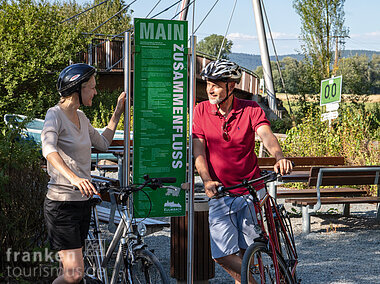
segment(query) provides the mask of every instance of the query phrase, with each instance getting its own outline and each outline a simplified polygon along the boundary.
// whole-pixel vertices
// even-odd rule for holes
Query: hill
[[[261,62],[261,57],[260,55],[256,55],[243,53],[232,53],[229,55],[229,59],[246,68],[253,71],[257,69],[257,67],[262,65]],[[379,54],[380,56],[380,52],[376,51],[364,50],[344,50],[342,56],[346,58],[347,57],[351,57],[355,55],[360,55],[364,54],[371,58],[373,54]],[[285,55],[280,55],[278,56],[279,60],[281,60],[286,57],[290,57],[294,58],[298,60],[302,60],[303,56],[302,54],[289,54]],[[274,61],[276,60],[275,56],[271,56],[269,60]]]

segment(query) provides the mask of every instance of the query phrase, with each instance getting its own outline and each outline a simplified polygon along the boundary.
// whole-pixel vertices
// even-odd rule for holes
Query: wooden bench
[[[318,166],[341,166],[345,165],[344,157],[338,156],[328,156],[324,157],[286,157],[290,160],[295,164],[293,171],[297,172],[301,172],[310,171],[311,167]],[[273,167],[277,160],[273,157],[258,157],[258,165],[261,170],[273,170]]]
[[[310,169],[315,166],[343,166],[345,163],[344,157],[336,156],[328,156],[324,157],[288,157],[287,159],[291,160],[294,164],[293,172],[289,175],[283,176],[282,180],[284,183],[295,182],[302,182],[307,183],[309,179]],[[270,183],[268,187],[269,192],[271,196],[275,198],[281,198],[290,197],[289,194],[301,194],[295,190],[291,192],[287,190],[277,190],[277,185],[282,183]],[[273,170],[273,167],[277,160],[273,157],[258,157],[258,164],[261,170]]]
[[[349,207],[351,203],[380,203],[379,181],[380,179],[380,166],[369,166],[365,167],[351,166],[343,167],[330,167],[326,168],[320,167],[311,167],[308,184],[309,188],[315,186],[315,189],[301,190],[297,193],[292,190],[282,196],[290,195],[284,201],[302,208],[303,233],[310,233],[310,213],[313,213],[320,209],[321,205],[328,204],[344,204],[344,215],[349,215],[350,210]],[[319,188],[322,186],[354,186],[370,185],[377,185],[378,196],[369,196],[368,191],[358,188],[351,188],[347,187],[339,188]],[[377,219],[380,219],[380,207],[377,208]]]

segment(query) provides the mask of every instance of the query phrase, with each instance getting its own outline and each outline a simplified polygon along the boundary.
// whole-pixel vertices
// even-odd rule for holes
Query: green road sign
[[[134,150],[133,159],[133,183],[142,183],[144,174],[149,174],[150,177],[176,177],[177,181],[176,186],[180,186],[186,179],[187,133],[187,50],[188,32],[187,21],[181,21],[142,19],[135,18],[134,22],[135,32],[134,96],[133,101],[134,132],[133,145]],[[178,192],[166,189],[148,190],[144,191],[149,195],[149,199],[143,192],[134,195],[135,213],[137,217],[149,217],[178,216],[185,215],[185,191]]]
[[[332,103],[336,103],[341,101],[342,76],[338,76],[340,77],[335,77],[321,81],[321,87],[320,106]]]

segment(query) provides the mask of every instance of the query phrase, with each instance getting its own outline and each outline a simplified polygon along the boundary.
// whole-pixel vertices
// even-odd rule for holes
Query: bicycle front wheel
[[[273,262],[273,253],[269,251],[266,244],[258,242],[253,244],[249,246],[244,255],[242,263],[241,276],[241,284],[256,283],[285,283],[289,284],[294,283],[290,274],[283,260],[277,252],[276,253],[279,270],[280,278],[278,282],[276,278],[275,266]]]
[[[143,250],[138,250],[134,252],[135,256],[135,260],[131,265],[130,275],[132,279],[132,284],[138,284],[142,283],[147,284],[163,283],[165,284],[169,283],[168,279],[161,264],[155,255],[151,252],[147,250],[141,249]]]

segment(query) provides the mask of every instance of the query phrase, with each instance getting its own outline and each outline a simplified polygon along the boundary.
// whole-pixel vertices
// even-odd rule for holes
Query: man
[[[230,186],[240,183],[245,179],[250,180],[260,176],[260,171],[257,165],[257,157],[254,152],[255,140],[255,132],[259,135],[268,151],[275,157],[277,162],[274,166],[274,170],[283,174],[289,173],[292,169],[291,161],[285,159],[278,141],[271,131],[269,122],[266,118],[264,112],[257,103],[236,98],[233,94],[234,86],[240,82],[241,76],[241,70],[239,66],[226,60],[218,60],[209,63],[201,73],[202,78],[207,81],[207,92],[209,100],[198,104],[194,111],[193,138],[195,165],[199,174],[202,178],[207,196],[211,198],[216,197],[209,201],[209,215],[211,246],[212,257],[219,264],[235,279],[235,283],[240,283],[240,274],[242,258],[245,250],[253,241],[254,236],[258,236],[254,228],[255,221],[250,213],[248,204],[252,201],[244,188],[236,189],[232,192],[242,196],[237,198],[229,197],[217,198],[217,187],[221,185]],[[262,190],[258,192],[258,196],[262,195]]]

